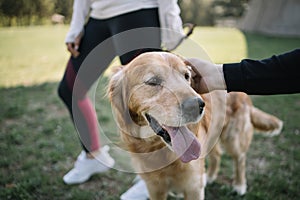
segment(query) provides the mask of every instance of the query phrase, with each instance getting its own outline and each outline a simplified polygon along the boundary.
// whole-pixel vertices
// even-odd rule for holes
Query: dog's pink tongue
[[[199,158],[200,154],[201,147],[199,142],[195,136],[186,126],[176,128],[172,127],[165,127],[167,130],[171,138],[172,147],[177,155],[180,156],[181,161],[186,163],[196,159]]]

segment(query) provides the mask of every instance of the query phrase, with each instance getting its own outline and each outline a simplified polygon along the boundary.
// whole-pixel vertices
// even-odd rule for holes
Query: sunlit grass
[[[17,27],[9,28],[0,28],[0,86],[5,87],[20,85],[30,85],[53,81],[58,81],[62,76],[69,56],[64,43],[65,36],[68,30],[68,26],[60,26]],[[202,58],[208,56],[210,60],[217,63],[238,62],[244,58],[263,58],[299,47],[300,45],[299,39],[291,38],[271,37],[254,34],[244,33],[237,29],[233,28],[196,27],[194,32],[188,40],[192,45],[184,43],[176,52],[184,56],[190,56]],[[111,65],[119,65],[118,61]]]
[[[63,72],[68,56],[64,42],[64,38],[67,31],[67,26],[42,26],[40,27],[24,27],[2,28],[0,30],[0,86],[6,86],[4,87],[19,85],[31,85],[51,81],[58,81],[62,76]]]
[[[240,30],[233,28],[224,28],[202,27],[197,27],[195,33],[191,35],[191,39],[204,48],[211,60],[216,63],[235,62],[239,61],[243,58],[247,58],[247,46],[246,39],[244,35]]]
[[[64,44],[64,39],[69,26],[42,26],[40,27],[24,27],[2,28],[0,30],[0,86],[8,87],[18,85],[30,85],[53,81],[58,81],[62,76],[69,55]],[[231,62],[238,61],[247,55],[245,39],[242,33],[238,29],[201,27],[196,29],[189,40],[197,45],[197,51],[203,49],[214,62]],[[183,45],[183,52],[188,55],[191,51],[188,46]],[[195,52],[195,56],[200,53]]]

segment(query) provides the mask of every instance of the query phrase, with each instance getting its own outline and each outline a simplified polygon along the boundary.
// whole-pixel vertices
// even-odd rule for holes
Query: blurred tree
[[[25,5],[26,2],[23,0],[14,1],[6,0],[0,0],[0,3],[1,15],[7,18],[7,22],[6,20],[7,25],[11,26],[14,18],[17,18],[25,14],[27,9]]]
[[[66,17],[64,18],[69,22],[71,18],[72,14],[73,6],[73,0],[54,0],[54,13],[57,13],[62,15]]]
[[[34,2],[34,4],[33,4],[35,8],[34,15],[37,15],[39,17],[49,17],[53,12],[54,4],[53,0],[33,0]]]
[[[45,21],[49,20],[52,14],[57,13],[64,15],[68,19],[70,18],[72,11],[72,6],[73,0],[14,0],[16,1],[10,0],[0,0],[0,18],[1,20],[0,25],[4,26],[21,25],[32,25],[41,24],[45,23]]]
[[[210,0],[179,0],[178,2],[181,9],[181,16],[184,23],[189,22],[189,23],[193,23],[198,25],[207,26],[213,25],[213,18],[210,11],[209,10],[210,5],[212,1]]]
[[[250,1],[248,0],[214,0],[212,4],[211,5],[211,11],[215,17],[241,17],[245,11],[247,6],[247,3]]]
[[[181,15],[184,22],[191,22],[200,25],[210,26],[215,24],[215,20],[220,18],[229,17],[241,17],[245,10],[249,1],[250,0],[179,0],[179,4],[181,9]]]
[[[22,25],[41,24],[47,21],[49,22],[51,16],[55,13],[60,14],[64,16],[66,21],[69,22],[72,14],[73,0],[0,0],[0,25],[10,26],[13,25]],[[245,5],[250,0],[179,0],[179,4],[181,8],[181,15],[184,22],[190,22],[194,23],[198,25],[203,25],[207,26],[214,25],[216,18],[232,16],[234,17],[238,17],[242,15],[246,7]]]

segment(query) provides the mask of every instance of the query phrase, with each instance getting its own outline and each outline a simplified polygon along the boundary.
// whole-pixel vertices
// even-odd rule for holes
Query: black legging
[[[159,27],[158,8],[154,9],[145,9],[128,13],[104,20],[100,20],[91,18],[90,17],[84,29],[84,35],[81,41],[79,49],[80,54],[77,58],[72,57],[69,59],[63,78],[60,83],[58,90],[58,94],[68,108],[75,126],[77,128],[83,149],[87,152],[98,150],[100,148],[98,122],[95,110],[87,94],[88,91],[93,84],[99,77],[103,71],[110,63],[115,56],[119,55],[121,62],[122,64],[126,64],[139,54],[147,51],[160,50],[160,32],[158,31],[141,36],[148,39],[144,46],[139,39],[139,41],[142,45],[138,48],[121,55],[120,54],[122,48],[126,47],[126,44],[137,41],[123,41],[117,38],[117,41],[113,36],[117,34],[129,30],[146,27]],[[100,49],[98,57],[96,61],[91,64],[95,67],[90,68],[86,64],[82,64],[91,51],[101,43],[105,43],[104,47]],[[81,75],[82,67],[86,68],[86,75]],[[151,48],[148,48],[149,37],[151,41]]]

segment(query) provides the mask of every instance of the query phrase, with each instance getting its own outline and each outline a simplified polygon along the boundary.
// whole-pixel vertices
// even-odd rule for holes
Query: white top
[[[169,31],[166,32],[162,31],[162,40],[165,47],[169,46],[176,43],[183,37],[182,22],[180,16],[180,10],[177,4],[177,0],[74,0],[73,7],[73,11],[72,18],[69,31],[66,37],[65,42],[70,43],[74,42],[76,37],[83,32],[84,25],[86,21],[88,15],[96,19],[105,19],[109,18],[130,12],[135,11],[142,9],[159,8],[159,13],[160,23],[162,28],[171,29],[176,32],[175,36],[170,36]]]

